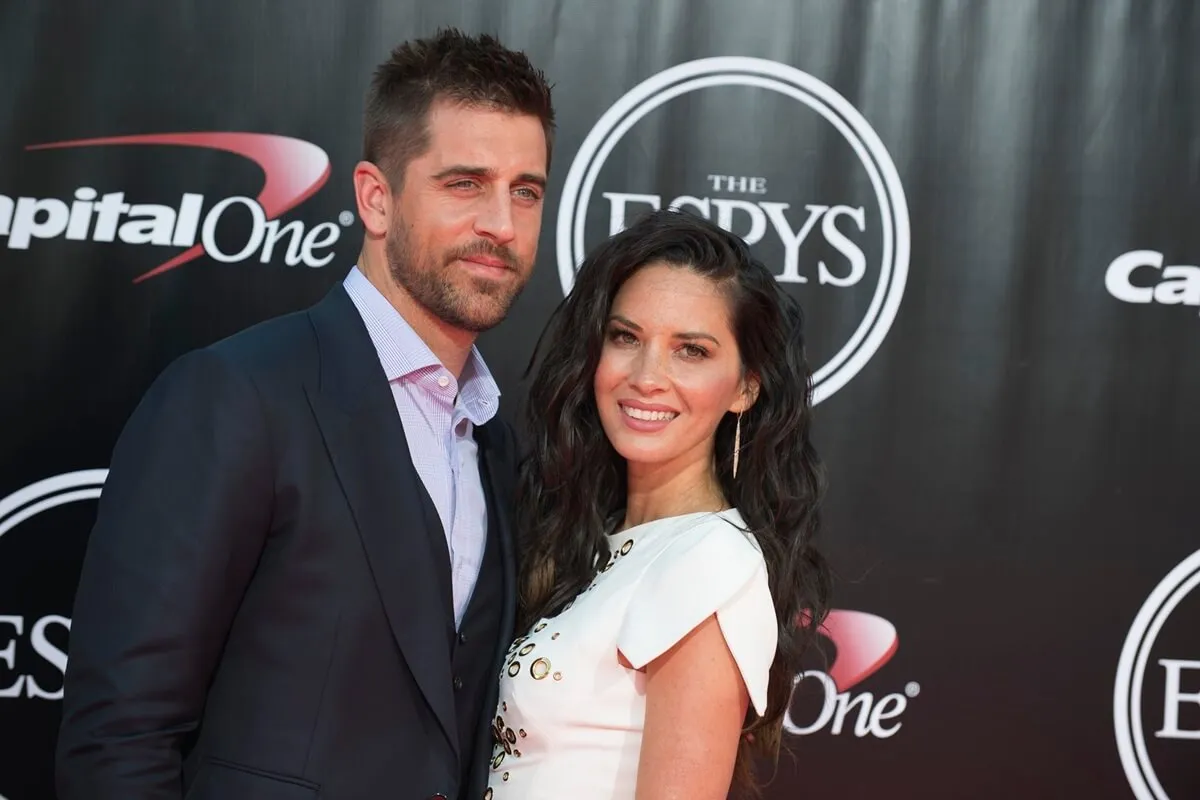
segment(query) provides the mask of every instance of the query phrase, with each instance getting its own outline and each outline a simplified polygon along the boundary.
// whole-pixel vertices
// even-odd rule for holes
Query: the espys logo
[[[1114,727],[1118,751],[1128,781],[1137,800],[1172,800],[1153,761],[1146,739],[1143,715],[1143,703],[1161,712],[1161,722],[1154,725],[1153,735],[1160,747],[1200,741],[1200,725],[1196,724],[1200,710],[1200,648],[1192,651],[1193,658],[1157,657],[1151,667],[1151,653],[1163,630],[1179,606],[1200,583],[1200,551],[1196,551],[1172,570],[1151,593],[1135,618],[1124,644],[1119,660],[1113,698]],[[1195,765],[1195,755],[1191,751],[1181,754],[1180,762]],[[1180,641],[1195,643],[1194,630],[1189,629]],[[1149,668],[1153,674],[1154,690],[1146,686]],[[1180,717],[1192,712],[1190,726]],[[1184,704],[1198,708],[1185,710]],[[1190,690],[1184,690],[1185,681]]]
[[[919,694],[920,686],[915,682],[907,683],[903,692],[881,695],[877,700],[871,692],[850,693],[850,689],[872,675],[891,659],[899,646],[895,627],[885,619],[869,613],[849,610],[832,610],[820,630],[836,646],[836,657],[828,673],[817,670],[806,670],[795,677],[793,684],[793,698],[783,722],[784,731],[794,735],[809,735],[827,729],[835,736],[846,730],[846,719],[855,711],[853,732],[856,737],[889,738],[897,733],[902,724],[897,718],[906,710],[908,701]],[[796,721],[796,689],[806,680],[816,680],[822,687],[822,699],[814,720],[805,725]]]
[[[135,278],[136,283],[178,267],[204,255],[223,263],[237,263],[257,256],[260,263],[268,263],[278,249],[287,248],[282,260],[289,266],[321,267],[333,260],[332,248],[340,238],[340,228],[353,224],[354,215],[347,211],[340,212],[337,225],[328,221],[308,228],[298,219],[281,226],[278,218],[312,196],[327,182],[331,170],[328,155],[313,143],[281,135],[237,132],[196,132],[105,137],[26,146],[28,151],[120,145],[183,146],[228,152],[249,159],[264,172],[264,185],[256,197],[233,196],[221,198],[205,211],[206,199],[202,194],[184,192],[176,209],[168,205],[127,203],[124,191],[101,193],[91,186],[78,187],[70,204],[58,198],[10,197],[0,194],[0,236],[6,237],[9,250],[28,249],[33,241],[61,237],[76,241],[113,242],[187,249]],[[217,243],[217,227],[232,208],[250,216],[250,235],[240,247],[222,249]]]
[[[44,597],[32,602],[41,603],[39,612],[23,606],[23,588],[37,586],[49,576],[32,574],[24,557],[46,550],[62,550],[64,540],[71,542],[72,551],[84,532],[74,528],[99,498],[109,470],[91,469],[60,474],[38,481],[0,499],[0,565],[6,568],[0,588],[0,742],[20,742],[24,748],[0,748],[0,798],[53,797],[53,787],[41,757],[30,759],[29,754],[53,753],[68,657],[66,643],[70,636],[71,618],[55,612],[64,610]],[[59,566],[66,562],[56,552],[43,563]],[[59,529],[66,518],[71,518],[71,529]],[[45,533],[59,533],[46,544]]]
[[[1126,303],[1176,305],[1200,307],[1200,266],[1184,265],[1165,265],[1165,255],[1161,252],[1150,250],[1137,250],[1122,254],[1111,262],[1105,273],[1105,287],[1111,296]]]
[[[835,333],[825,338],[835,339],[813,376],[815,402],[821,402],[851,380],[878,350],[898,312],[907,277],[910,247],[909,217],[903,187],[886,148],[864,117],[834,89],[802,71],[774,61],[744,57],[716,57],[682,63],[643,81],[618,100],[598,121],[579,149],[566,177],[557,220],[557,261],[564,295],[570,293],[577,270],[591,246],[626,227],[626,221],[650,209],[676,208],[698,213],[743,238],[775,273],[778,281],[814,296],[826,287],[842,294],[831,301],[805,303],[806,315],[833,313]],[[834,190],[824,188],[816,140],[829,140],[830,163],[844,158],[846,172],[856,174]],[[606,173],[601,172],[624,138],[634,140]],[[818,196],[798,197],[800,184]],[[804,142],[793,121],[815,140]],[[606,205],[595,198],[598,180]],[[776,159],[770,147],[786,149]],[[748,127],[729,134],[739,122]],[[670,141],[669,155],[660,145]]]
[[[46,630],[56,626],[71,630],[70,618],[54,614],[29,619],[23,614],[0,614],[0,653],[0,699],[21,699],[61,700],[62,686],[48,688],[39,684],[33,674],[27,672],[18,658],[17,640],[27,637],[33,654],[53,667],[61,676],[65,671],[68,655],[49,640]],[[83,501],[94,501],[99,497],[108,472],[105,468],[60,474],[37,482],[0,499],[0,540],[20,524],[39,514],[66,504]],[[5,673],[16,677],[3,677]]]

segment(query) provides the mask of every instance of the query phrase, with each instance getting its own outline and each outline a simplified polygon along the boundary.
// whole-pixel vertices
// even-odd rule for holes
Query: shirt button
[[[447,375],[441,375],[438,379],[438,384],[443,388],[447,387],[450,381]]]
[[[453,683],[455,690],[462,690],[464,683],[461,677],[455,677]]]

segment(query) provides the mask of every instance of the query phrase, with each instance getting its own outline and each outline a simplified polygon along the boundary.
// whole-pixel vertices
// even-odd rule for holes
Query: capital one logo
[[[1138,613],[1127,636],[1119,660],[1113,698],[1114,727],[1118,751],[1128,781],[1137,800],[1181,800],[1183,794],[1172,798],[1166,789],[1147,740],[1148,734],[1158,746],[1196,748],[1185,756],[1193,766],[1200,753],[1200,646],[1187,653],[1168,653],[1156,646],[1164,628],[1200,582],[1200,551],[1196,551],[1172,570],[1152,592]],[[1147,677],[1155,679],[1156,692],[1148,691]],[[1158,680],[1162,680],[1161,695],[1156,690]],[[1194,635],[1183,639],[1194,644]],[[1150,720],[1143,713],[1143,709],[1149,712]]]
[[[898,312],[907,277],[910,246],[909,218],[903,187],[885,146],[863,116],[835,90],[808,74],[779,62],[747,57],[717,57],[681,63],[638,84],[604,113],[581,145],[566,178],[557,218],[556,253],[562,291],[569,294],[578,268],[589,250],[645,211],[670,207],[698,214],[742,237],[802,304],[810,321],[810,357],[814,359],[814,402],[820,402],[849,382],[878,350]],[[822,170],[836,171],[830,187]]]
[[[902,724],[899,718],[907,708],[908,701],[919,694],[920,686],[915,682],[908,683],[902,692],[883,694],[877,698],[872,692],[850,693],[851,689],[876,672],[891,659],[899,646],[895,627],[884,618],[864,612],[849,610],[832,610],[821,629],[836,647],[836,657],[828,673],[818,670],[807,670],[795,676],[793,683],[793,698],[783,720],[783,730],[793,735],[809,735],[825,730],[836,736],[851,729],[856,737],[890,738],[898,732]],[[797,720],[795,691],[802,683],[811,679],[822,688],[820,708],[812,719],[804,722]]]
[[[58,198],[10,197],[0,194],[0,237],[6,237],[9,250],[28,250],[35,240],[62,238],[78,241],[111,242],[185,249],[135,278],[135,284],[176,268],[205,255],[220,263],[237,263],[255,258],[265,264],[280,252],[287,266],[323,267],[335,257],[331,250],[340,237],[340,227],[352,225],[355,216],[346,210],[339,214],[338,223],[324,222],[308,228],[298,219],[281,226],[278,218],[311,197],[326,183],[330,174],[330,159],[318,145],[283,135],[235,132],[197,132],[108,137],[30,145],[25,150],[35,151],[110,146],[181,146],[232,153],[250,160],[262,170],[265,182],[256,197],[228,196],[209,204],[204,194],[183,192],[177,206],[127,202],[124,191],[100,191],[91,186],[80,186],[70,202]],[[224,219],[237,213],[250,217],[250,234],[239,246],[222,248],[217,241],[217,228]]]
[[[1125,253],[1113,260],[1105,272],[1105,287],[1111,296],[1126,303],[1139,304],[1183,305],[1200,308],[1200,266],[1182,265],[1167,265],[1165,255],[1161,252],[1150,250],[1138,250]]]

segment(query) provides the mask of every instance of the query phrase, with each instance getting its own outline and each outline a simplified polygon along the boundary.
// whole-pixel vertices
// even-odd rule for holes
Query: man
[[[482,797],[491,750],[488,732],[502,656],[513,635],[515,562],[508,516],[514,468],[512,435],[495,416],[499,391],[473,343],[478,333],[500,322],[532,272],[554,127],[549,86],[525,58],[493,40],[450,32],[400,46],[376,73],[365,115],[365,155],[352,176],[365,237],[358,265],[317,306],[253,328],[175,361],[146,394],[116,446],[76,598],[57,765],[59,800],[361,800]]]

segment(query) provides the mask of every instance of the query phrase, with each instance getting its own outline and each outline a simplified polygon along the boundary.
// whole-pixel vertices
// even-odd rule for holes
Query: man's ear
[[[356,165],[353,174],[353,181],[358,214],[368,236],[379,238],[386,236],[393,211],[392,194],[387,178],[377,166],[369,162],[363,161]]]

